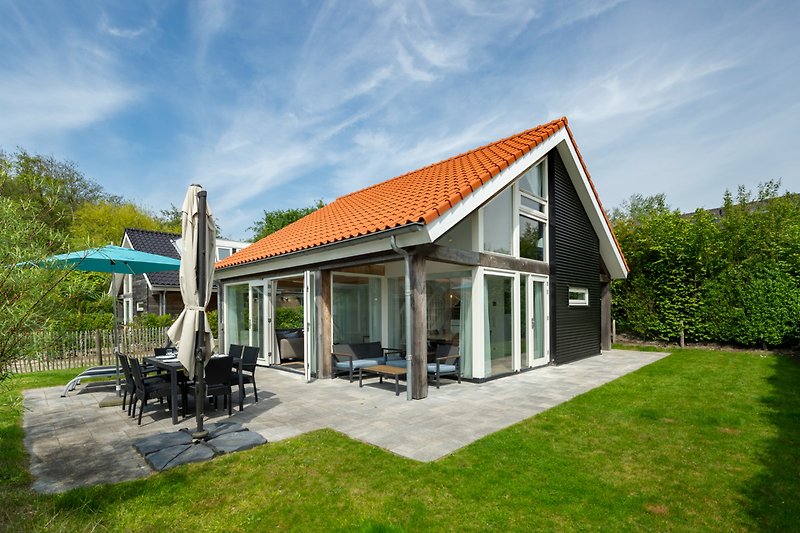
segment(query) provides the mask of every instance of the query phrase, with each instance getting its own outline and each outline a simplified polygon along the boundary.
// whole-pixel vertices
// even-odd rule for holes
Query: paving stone
[[[155,471],[161,471],[167,468],[167,466],[181,454],[194,446],[191,442],[190,444],[180,444],[169,447],[162,448],[145,455],[145,459],[148,465]]]
[[[246,450],[265,443],[268,441],[258,433],[251,431],[239,431],[237,432],[222,434],[205,442],[208,446],[218,453],[229,453]]]
[[[166,465],[162,470],[169,469],[180,465],[205,461],[209,460],[216,455],[214,450],[202,442],[194,443],[186,448]]]
[[[144,457],[154,452],[178,445],[187,445],[192,443],[192,437],[188,433],[181,431],[175,431],[168,433],[164,433],[152,435],[148,437],[141,438],[133,442],[133,445]]]
[[[207,440],[213,439],[225,434],[239,432],[248,430],[242,424],[235,422],[215,422],[203,427],[209,434]]]

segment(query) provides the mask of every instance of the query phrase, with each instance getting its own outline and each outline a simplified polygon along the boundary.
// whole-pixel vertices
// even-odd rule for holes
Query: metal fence
[[[114,348],[112,330],[97,330],[60,333],[42,332],[34,334],[29,340],[29,354],[23,358],[17,359],[10,364],[8,370],[13,373],[21,373],[57,369],[77,368],[89,366],[114,364],[113,354]],[[166,327],[162,328],[125,328],[120,331],[120,349],[123,353],[140,356],[153,354],[153,347],[165,346],[167,340]]]

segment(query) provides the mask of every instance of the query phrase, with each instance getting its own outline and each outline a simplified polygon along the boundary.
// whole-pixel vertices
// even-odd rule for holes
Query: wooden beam
[[[413,254],[411,260],[412,320],[412,377],[412,398],[417,399],[426,398],[428,393],[427,370],[427,312],[426,289],[426,257],[421,254]]]
[[[462,250],[434,244],[426,244],[415,248],[414,252],[426,255],[428,260],[470,266],[480,266],[508,270],[514,270],[529,273],[544,275],[550,275],[550,266],[546,263],[523,258],[517,258],[509,256],[490,254]]]
[[[612,340],[611,295],[611,286],[610,282],[606,282],[600,284],[601,312],[601,350],[611,350]]]
[[[332,278],[331,271],[327,270],[321,270],[319,274],[320,280],[321,294],[317,294],[318,310],[318,333],[319,343],[318,350],[320,358],[318,366],[320,377],[325,378],[331,377],[332,373],[331,369],[332,365],[331,355],[332,347],[332,341],[331,334],[332,330],[331,297],[331,288]]]

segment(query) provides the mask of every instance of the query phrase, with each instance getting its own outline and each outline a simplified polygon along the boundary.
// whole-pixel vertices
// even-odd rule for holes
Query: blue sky
[[[339,1],[49,2],[0,0],[0,148],[11,152],[17,147],[71,161],[111,193],[121,195],[155,212],[181,203],[188,183],[202,183],[225,236],[250,238],[248,228],[266,210],[310,205],[319,198],[329,202],[342,195],[539,124],[566,115],[605,206],[610,209],[634,194],[666,193],[670,205],[683,210],[720,205],[724,191],[781,177],[784,189],[800,190],[796,160],[800,135],[800,41],[796,27],[800,17],[800,2],[674,1],[669,2],[605,1]]]

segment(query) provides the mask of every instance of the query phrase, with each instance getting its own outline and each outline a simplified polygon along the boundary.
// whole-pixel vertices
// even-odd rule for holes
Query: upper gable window
[[[517,187],[519,202],[519,257],[541,261],[547,261],[546,247],[547,241],[547,190],[545,161],[541,161],[524,172],[517,182]]]
[[[548,215],[546,157],[522,173],[517,180],[485,205],[482,210],[481,224],[482,228],[482,251],[510,255],[540,261],[547,261],[547,237]]]
[[[535,198],[546,199],[546,192],[544,172],[544,164],[540,163],[526,170],[519,180],[519,189],[521,193],[527,200],[530,206],[537,210],[542,211],[541,206],[536,206],[537,202],[533,201]]]
[[[513,251],[512,241],[513,231],[513,187],[509,187],[491,200],[483,209],[483,251],[511,255]]]

